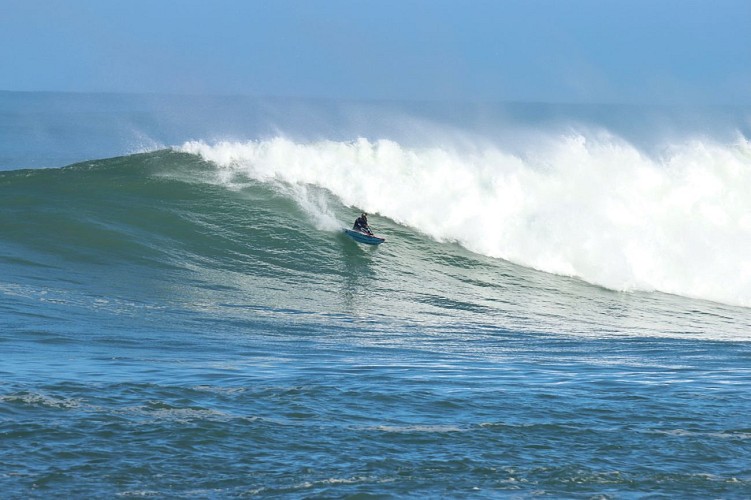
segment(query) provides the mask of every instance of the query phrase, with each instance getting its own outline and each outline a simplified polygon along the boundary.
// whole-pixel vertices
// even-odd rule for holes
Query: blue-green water
[[[487,145],[487,136],[470,144],[398,140],[395,125],[381,138],[294,138],[262,132],[272,111],[235,121],[231,140],[195,135],[196,120],[152,138],[149,151],[132,155],[119,132],[139,122],[159,129],[163,115],[151,109],[130,122],[124,118],[141,100],[56,96],[70,106],[33,117],[25,111],[28,100],[43,108],[49,96],[5,94],[2,143],[8,161],[0,175],[0,484],[3,498],[147,496],[166,497],[219,497],[690,498],[748,498],[751,494],[751,386],[750,234],[748,145],[744,142],[689,138],[656,156],[654,146],[600,135],[546,136],[534,150]],[[104,107],[89,141],[106,156],[59,169],[81,149],[70,143],[55,157],[55,122]],[[388,241],[376,248],[357,245],[340,232],[362,209],[370,211],[371,226]],[[27,149],[15,142],[35,119],[40,133]],[[83,143],[80,121],[62,129]],[[341,120],[328,117],[326,123],[344,136]],[[440,140],[453,134],[446,126]]]

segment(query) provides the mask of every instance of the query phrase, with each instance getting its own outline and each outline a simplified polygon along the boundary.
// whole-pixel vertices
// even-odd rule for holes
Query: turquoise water
[[[223,144],[181,135],[173,147],[85,162],[62,168],[24,169],[9,163],[0,175],[0,484],[5,498],[144,496],[171,497],[261,497],[652,498],[748,498],[751,494],[751,309],[744,305],[747,261],[742,200],[724,205],[706,193],[696,202],[725,212],[725,226],[679,218],[676,211],[655,201],[648,227],[660,229],[661,273],[638,274],[650,241],[627,220],[588,217],[551,189],[574,173],[554,170],[543,181],[529,173],[542,167],[521,153],[511,169],[506,156],[369,139],[312,141],[253,138]],[[507,222],[495,219],[506,237],[490,240],[474,229],[471,198],[494,203],[492,186],[529,211],[506,212],[530,233],[549,220],[539,202],[543,194],[590,225],[592,237],[580,246],[577,230],[547,234],[557,245],[520,240]],[[742,146],[704,141],[712,179],[742,178],[749,165]],[[376,248],[357,245],[340,232],[363,208],[371,211],[371,226],[388,241]],[[417,192],[410,183],[428,163],[463,175]],[[607,158],[593,145],[577,165],[621,160],[631,149],[610,147]],[[726,247],[734,276],[695,242],[708,238]],[[683,279],[698,261],[709,267],[725,287]],[[336,179],[353,171],[367,186],[342,193]],[[688,146],[659,165],[674,172],[695,148]],[[581,184],[569,184],[594,210],[602,200]],[[507,173],[513,169],[519,190],[513,197],[505,176],[493,177],[484,167]],[[378,178],[381,171],[415,194],[411,199]],[[683,191],[661,184],[666,198],[686,190],[680,172],[670,177]],[[626,235],[635,252],[616,255],[615,242]],[[574,273],[545,272],[547,261],[568,264]],[[35,156],[26,150],[12,153],[17,161]],[[547,159],[568,161],[559,151]]]

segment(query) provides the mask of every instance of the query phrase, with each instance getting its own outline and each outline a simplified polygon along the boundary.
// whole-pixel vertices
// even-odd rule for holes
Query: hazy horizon
[[[384,101],[595,103],[666,105],[680,104],[751,105],[751,2],[724,0],[602,2],[594,0],[577,0],[569,2],[507,0],[502,2],[414,1],[353,2],[284,0],[275,2],[222,0],[209,5],[199,1],[136,1],[125,4],[80,0],[65,2],[3,0],[4,15],[0,21],[0,60],[6,70],[0,76],[0,89],[15,91],[235,96]]]

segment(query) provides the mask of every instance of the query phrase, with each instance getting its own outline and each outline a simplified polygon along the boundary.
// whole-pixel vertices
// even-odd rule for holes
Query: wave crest
[[[516,155],[493,146],[468,147],[463,150],[439,147],[409,148],[390,140],[325,141],[301,143],[282,138],[244,142],[187,142],[177,149],[213,162],[221,171],[262,181],[278,180],[288,184],[318,186],[333,192],[345,205],[356,206],[411,227],[439,241],[456,241],[472,251],[556,274],[574,276],[614,290],[653,290],[751,307],[751,148],[745,138],[729,145],[699,139],[665,147],[659,156],[648,155],[621,139],[605,134],[595,137],[573,134],[544,140]]]

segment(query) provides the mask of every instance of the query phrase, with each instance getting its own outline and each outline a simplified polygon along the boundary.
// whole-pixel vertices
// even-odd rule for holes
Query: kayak
[[[343,230],[345,234],[354,240],[360,243],[371,245],[378,245],[384,242],[386,238],[382,238],[374,235],[369,235],[353,229],[344,228]]]

